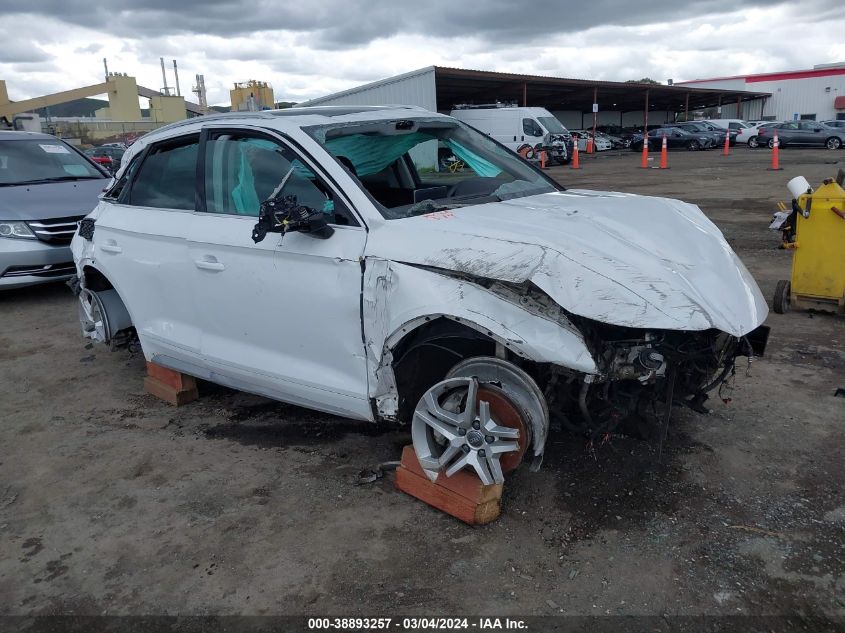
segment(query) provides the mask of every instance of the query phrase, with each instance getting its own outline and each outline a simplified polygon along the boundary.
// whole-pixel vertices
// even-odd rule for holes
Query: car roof
[[[231,112],[200,116],[172,123],[147,133],[138,140],[145,144],[157,139],[169,137],[172,132],[185,128],[201,127],[208,123],[227,123],[247,125],[261,125],[282,130],[334,123],[358,122],[391,118],[395,116],[407,116],[420,115],[436,117],[447,116],[426,110],[418,106],[406,105],[386,105],[384,106],[333,106],[297,107],[278,110],[267,110],[255,112]]]
[[[413,105],[384,105],[382,106],[331,106],[297,107],[278,110],[267,110],[255,112],[230,112],[199,116],[169,124],[143,135],[126,151],[123,166],[127,164],[148,145],[182,134],[198,134],[206,124],[223,124],[256,126],[288,132],[307,127],[334,124],[388,121],[397,118],[448,118],[448,116]]]
[[[15,140],[50,140],[54,141],[61,140],[56,137],[48,134],[26,131],[8,130],[0,130],[0,141]]]

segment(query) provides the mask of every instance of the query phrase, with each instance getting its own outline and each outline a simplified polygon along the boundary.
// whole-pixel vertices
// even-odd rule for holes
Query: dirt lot
[[[518,472],[506,482],[503,517],[488,527],[470,528],[394,490],[391,477],[360,487],[353,483],[360,468],[395,458],[410,436],[406,429],[377,429],[203,383],[200,400],[177,410],[142,393],[143,357],[86,346],[78,331],[75,302],[67,288],[60,285],[0,293],[0,614],[367,614],[391,612],[425,614],[808,614],[845,615],[845,399],[833,397],[836,387],[845,387],[845,318],[801,313],[769,316],[772,332],[768,357],[755,362],[750,376],[739,370],[730,404],[711,398],[711,416],[678,410],[661,465],[656,462],[654,445],[622,437],[590,453],[581,437],[554,434],[540,473]],[[770,299],[777,279],[788,277],[790,254],[776,249],[778,236],[765,228],[777,201],[786,198],[785,181],[800,173],[816,184],[845,166],[845,151],[784,150],[784,172],[767,172],[768,151],[740,149],[727,159],[715,152],[670,154],[670,171],[639,170],[639,155],[629,153],[583,158],[581,172],[556,167],[551,173],[568,186],[675,196],[697,203],[718,224]]]

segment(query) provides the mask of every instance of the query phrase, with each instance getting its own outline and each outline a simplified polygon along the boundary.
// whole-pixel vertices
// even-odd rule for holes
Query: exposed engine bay
[[[699,413],[708,413],[705,403],[710,392],[718,388],[721,394],[728,391],[740,357],[746,357],[749,368],[755,354],[762,354],[767,332],[762,332],[763,346],[757,344],[757,335],[738,338],[716,330],[696,332],[630,330],[573,317],[594,354],[601,373],[594,375],[578,376],[557,367],[547,368],[545,391],[553,422],[571,430],[587,434],[593,441],[615,431],[622,423],[635,422],[636,432],[643,432],[643,426],[654,422],[658,416],[658,404],[665,408],[666,403],[683,404]]]

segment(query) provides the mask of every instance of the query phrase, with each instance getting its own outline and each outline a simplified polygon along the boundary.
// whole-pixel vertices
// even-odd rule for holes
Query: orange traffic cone
[[[668,151],[667,138],[665,134],[664,134],[662,139],[662,143],[660,163],[660,169],[668,169]]]
[[[592,137],[588,137],[586,143],[586,153],[588,154],[592,154],[593,152],[593,141]]]
[[[540,163],[541,169],[545,170],[546,168],[546,161],[547,157],[546,152],[544,149],[543,151],[541,151],[540,159]]]
[[[571,164],[571,169],[581,169],[580,165],[578,144],[576,139],[576,141],[573,145],[572,159]]]
[[[648,135],[647,131],[644,132],[641,164],[641,168],[646,169],[648,168],[648,160],[649,148]]]
[[[779,139],[775,130],[773,141],[773,148],[772,153],[771,166],[768,170],[777,171],[782,170],[779,164]]]
[[[728,157],[729,153],[730,135],[729,130],[726,130],[724,146],[723,151],[723,155]]]

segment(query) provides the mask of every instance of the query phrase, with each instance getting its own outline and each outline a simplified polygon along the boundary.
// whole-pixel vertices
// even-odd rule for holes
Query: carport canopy
[[[697,88],[633,82],[596,81],[462,69],[435,66],[435,77],[438,111],[448,111],[458,104],[481,104],[498,102],[514,102],[520,105],[544,107],[550,110],[571,110],[586,113],[592,112],[593,103],[599,103],[600,109],[627,112],[648,110],[682,112],[714,107],[732,103],[740,103],[770,97],[770,93],[735,90]]]

